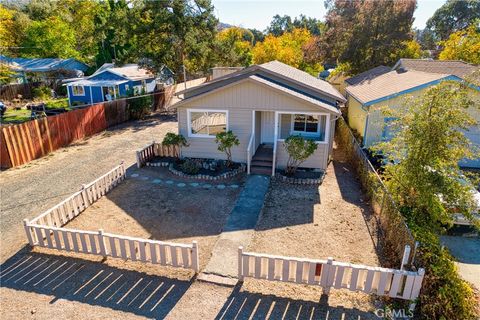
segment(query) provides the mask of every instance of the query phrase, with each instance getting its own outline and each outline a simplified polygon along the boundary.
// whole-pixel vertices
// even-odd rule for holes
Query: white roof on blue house
[[[87,79],[93,79],[102,74],[108,72],[126,79],[133,81],[143,80],[148,79],[155,78],[155,76],[150,70],[141,67],[137,64],[128,64],[124,66],[120,67],[114,67],[113,64],[104,64],[92,75]]]
[[[50,58],[13,58],[0,55],[0,61],[9,65],[12,69],[16,71],[29,72],[49,72],[61,70],[65,70],[80,71],[84,72],[88,69],[87,65],[77,60],[72,58],[68,59]]]

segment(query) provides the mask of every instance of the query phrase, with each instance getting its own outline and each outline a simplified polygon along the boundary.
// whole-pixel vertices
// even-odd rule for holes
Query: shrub
[[[287,163],[286,174],[290,175],[294,175],[299,165],[302,163],[315,152],[318,146],[314,141],[306,139],[298,135],[288,136],[285,142],[285,148],[289,156]]]
[[[232,162],[232,158],[231,149],[234,146],[238,146],[240,143],[236,135],[235,136],[231,130],[227,132],[222,132],[217,134],[216,137],[215,141],[218,145],[218,150],[222,152],[225,152],[227,156],[227,166],[230,166]]]
[[[181,170],[185,173],[192,175],[194,175],[198,173],[200,169],[200,165],[195,161],[190,159],[188,159],[182,164],[181,165]]]
[[[162,145],[167,146],[176,146],[175,155],[178,158],[180,155],[180,151],[182,147],[188,147],[188,144],[184,136],[180,134],[171,133],[167,133],[164,138],[162,142]]]
[[[39,86],[41,87],[34,88],[32,91],[34,98],[41,99],[39,100],[44,100],[48,99],[52,97],[51,89],[45,86]]]
[[[133,119],[142,119],[147,115],[148,115],[151,109],[152,104],[152,100],[151,96],[141,96],[139,97],[130,99],[128,102],[130,117]]]
[[[458,274],[453,259],[447,250],[441,246],[438,236],[434,233],[414,226],[413,230],[415,237],[421,244],[417,256],[417,264],[424,267],[426,271],[420,295],[417,313],[421,315],[423,319],[478,319],[475,309],[476,303],[473,290]]]

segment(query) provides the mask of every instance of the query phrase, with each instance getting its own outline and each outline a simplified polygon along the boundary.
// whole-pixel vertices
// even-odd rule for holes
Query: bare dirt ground
[[[105,232],[136,237],[190,244],[194,240],[198,241],[200,256],[200,267],[203,268],[210,258],[211,251],[236,200],[241,188],[233,188],[217,189],[215,185],[236,182],[238,186],[242,183],[243,178],[223,180],[214,184],[208,188],[201,186],[193,187],[187,183],[178,188],[177,183],[171,184],[164,183],[169,179],[173,181],[181,181],[178,177],[169,173],[166,168],[143,168],[134,172],[141,175],[136,178],[128,178],[64,227],[83,230],[93,230],[104,229]],[[160,179],[164,182],[160,184],[152,183],[156,179]]]
[[[264,209],[257,225],[254,239],[248,250],[256,252],[287,256],[323,259],[331,257],[338,261],[377,266],[379,265],[375,242],[377,225],[369,206],[364,200],[359,185],[340,150],[334,150],[334,162],[329,165],[325,179],[321,186],[287,185],[281,182],[272,182]],[[269,293],[282,297],[297,297],[309,301],[318,301],[322,291],[318,288],[285,284],[262,283],[257,281],[247,281],[243,287],[248,290],[265,294]],[[373,300],[368,295],[341,290],[332,290],[329,299],[329,304],[347,306],[365,311],[374,309],[378,302]]]
[[[66,148],[60,149],[47,156],[20,167],[8,170],[0,173],[0,231],[0,261],[3,261],[22,248],[25,243],[22,220],[26,218],[30,219],[56,204],[80,188],[82,183],[88,183],[111,169],[123,159],[128,167],[135,163],[135,151],[153,140],[160,141],[167,132],[175,132],[178,124],[174,118],[157,115],[142,121],[132,121],[112,128]]]
[[[1,201],[1,256],[0,319],[138,319],[142,318],[195,319],[293,319],[375,319],[372,309],[378,304],[369,297],[343,290],[332,290],[328,299],[322,298],[319,289],[306,286],[248,280],[242,286],[228,287],[197,281],[191,272],[141,263],[83,255],[56,254],[53,250],[28,249],[21,222],[22,218],[32,218],[77,190],[82,183],[88,182],[109,170],[123,158],[129,167],[134,164],[134,151],[153,139],[160,141],[165,133],[176,130],[176,123],[171,119],[154,117],[145,121],[131,122],[96,136],[74,146],[57,151],[50,156],[33,162],[27,166],[0,173]],[[335,161],[330,164],[326,179],[319,189],[304,187],[282,188],[274,182],[250,250],[275,254],[321,258],[332,256],[337,260],[369,264],[378,264],[369,231],[375,228],[354,177],[337,152]],[[140,169],[149,179],[128,179],[67,226],[96,229],[102,228],[109,232],[150,237],[163,240],[187,242],[198,239],[202,248],[210,248],[240,189],[206,190],[151,184],[156,175],[147,169]],[[207,250],[200,250],[202,263],[206,263]],[[128,174],[139,171],[131,167]],[[213,206],[220,208],[217,212],[210,210]],[[89,224],[92,216],[95,224]],[[132,196],[131,189],[138,191]]]

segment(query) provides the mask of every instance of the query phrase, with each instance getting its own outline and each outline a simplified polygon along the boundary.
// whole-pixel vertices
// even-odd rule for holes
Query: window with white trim
[[[83,96],[85,95],[84,86],[74,86],[76,85],[72,86],[72,90],[73,96]]]
[[[216,134],[227,131],[228,123],[228,119],[227,111],[209,110],[188,110],[189,128],[189,136],[196,137],[215,137]]]
[[[291,119],[291,135],[300,135],[305,137],[309,137],[313,138],[318,141],[324,141],[325,137],[326,125],[326,115],[320,115],[298,114],[292,114]]]

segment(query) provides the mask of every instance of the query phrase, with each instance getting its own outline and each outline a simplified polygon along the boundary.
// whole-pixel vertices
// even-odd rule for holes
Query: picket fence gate
[[[331,257],[326,260],[317,260],[278,256],[248,252],[244,252],[241,246],[238,253],[238,276],[241,281],[246,277],[273,281],[290,282],[301,284],[318,285],[322,287],[325,294],[329,293],[330,288],[341,289],[341,288],[373,294],[408,300],[415,300],[419,294],[425,272],[422,268],[416,272],[378,267],[374,267],[334,261]]]
[[[199,250],[196,240],[191,244],[173,243],[106,233],[102,230],[90,231],[61,228],[106,194],[126,178],[126,171],[123,161],[122,163],[87,185],[83,185],[81,190],[77,192],[32,220],[24,219],[24,228],[30,245],[71,252],[103,256],[150,263],[192,269],[197,273],[199,270]]]

